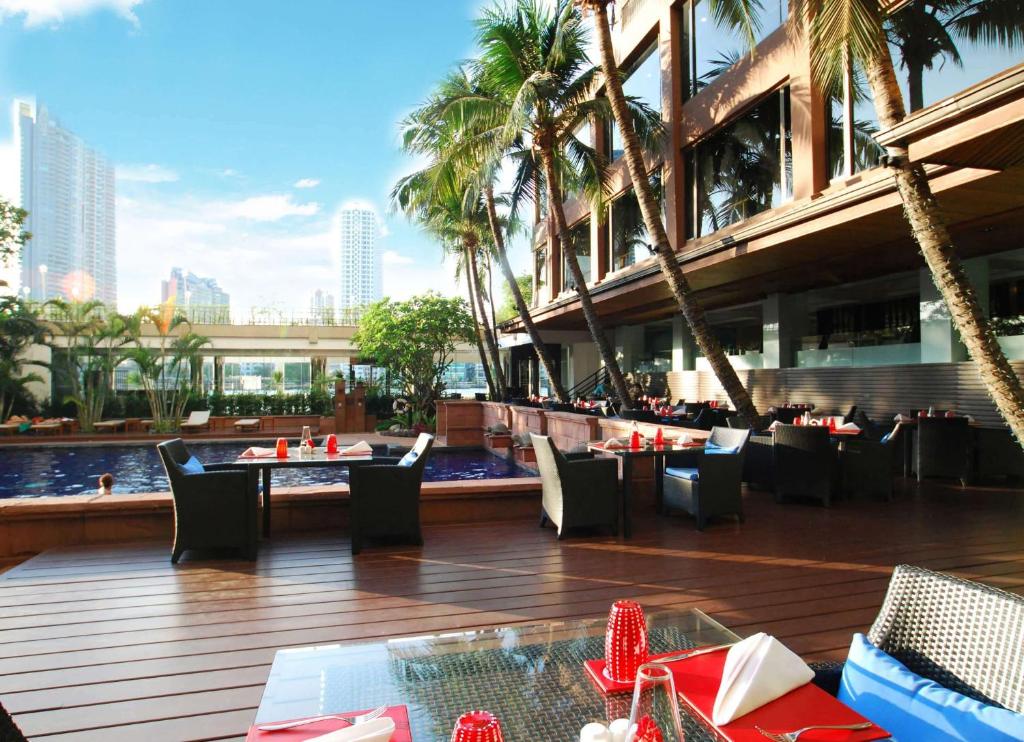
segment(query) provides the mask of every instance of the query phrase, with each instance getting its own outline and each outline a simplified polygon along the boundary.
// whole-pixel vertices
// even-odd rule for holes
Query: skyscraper
[[[171,271],[169,279],[161,282],[161,302],[173,299],[176,305],[184,309],[185,315],[192,321],[207,323],[225,323],[229,321],[230,313],[230,296],[220,288],[216,279],[198,276],[190,271],[186,272],[175,266]]]
[[[45,106],[16,101],[21,165],[21,206],[29,212],[25,227],[33,236],[24,248],[21,260],[22,285],[30,289],[30,297],[39,300],[60,296],[69,299],[98,299],[113,306],[117,299],[115,216],[115,169],[105,158],[51,118]]]
[[[334,295],[321,289],[317,289],[311,294],[310,301],[310,312],[313,317],[325,321],[334,317],[335,303]]]
[[[382,296],[381,275],[381,257],[377,249],[377,237],[379,229],[376,214],[372,209],[357,207],[343,208],[340,213],[341,227],[340,254],[340,289],[338,299],[338,309],[358,308],[379,300]]]

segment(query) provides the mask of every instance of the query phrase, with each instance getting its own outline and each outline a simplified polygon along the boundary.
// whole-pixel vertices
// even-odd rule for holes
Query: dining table
[[[263,500],[262,531],[264,537],[269,537],[271,530],[271,512],[272,472],[276,469],[296,468],[351,467],[376,463],[394,463],[397,459],[371,455],[350,455],[342,453],[328,453],[322,448],[315,449],[313,453],[302,453],[299,447],[288,447],[288,457],[269,456],[240,456],[232,462],[233,467],[259,472],[262,478],[262,496]]]
[[[632,693],[604,695],[594,686],[584,670],[584,661],[603,658],[607,616],[597,618],[567,619],[341,644],[281,649],[276,652],[254,723],[261,724],[405,704],[414,742],[448,742],[456,720],[464,712],[484,708],[499,718],[505,740],[578,740],[580,729],[590,721],[629,718]],[[651,654],[736,642],[740,637],[701,611],[690,608],[652,611],[646,615]],[[687,742],[710,742],[717,737],[699,719],[684,712],[681,719]]]
[[[705,450],[704,441],[709,434],[704,431],[690,431],[706,437],[700,441],[695,439],[692,443],[655,445],[649,442],[635,449],[628,446],[607,448],[607,441],[597,441],[588,443],[588,450],[594,453],[619,457],[622,461],[622,486],[620,490],[620,524],[623,538],[632,538],[632,507],[635,463],[641,459],[651,459],[654,467],[656,510],[660,513],[663,507],[664,477],[665,462],[668,456],[684,454],[701,455]]]

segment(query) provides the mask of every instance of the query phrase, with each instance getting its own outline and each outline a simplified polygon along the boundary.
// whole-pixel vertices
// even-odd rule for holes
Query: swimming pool
[[[0,448],[0,498],[25,498],[92,494],[96,492],[98,476],[109,471],[115,478],[114,494],[167,491],[169,487],[155,444],[136,445],[43,446],[36,448],[8,447]],[[509,461],[482,450],[435,450],[431,454],[425,469],[424,481],[449,481],[503,479],[532,476],[530,472]],[[324,468],[300,468],[276,470],[273,475],[275,486],[335,485],[348,482],[348,469],[341,467]],[[189,449],[204,463],[230,462],[249,445],[273,446],[273,441],[246,441],[189,443]]]

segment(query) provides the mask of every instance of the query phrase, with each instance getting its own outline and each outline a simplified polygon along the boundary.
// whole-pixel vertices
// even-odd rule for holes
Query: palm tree
[[[543,183],[566,266],[574,282],[583,314],[616,393],[626,409],[633,403],[613,349],[603,329],[575,252],[563,207],[563,185],[569,192],[581,192],[593,199],[595,212],[602,208],[607,172],[605,159],[575,135],[580,126],[588,122],[606,122],[612,118],[607,99],[591,97],[599,69],[590,66],[586,50],[587,38],[580,14],[573,7],[572,0],[556,0],[551,11],[538,0],[520,0],[511,8],[496,7],[485,10],[477,23],[483,84],[508,108],[500,126],[503,136],[496,139],[497,150],[503,153],[518,140],[530,141],[531,151],[518,158],[517,185]],[[652,141],[661,133],[660,117],[653,110],[635,101],[626,102],[633,130],[645,132]]]
[[[32,345],[42,345],[48,343],[51,335],[45,324],[41,322],[36,308],[14,296],[2,296],[0,300],[0,421],[7,420],[16,401],[27,396],[27,384],[43,382],[42,376],[34,372],[25,372],[25,366],[47,366],[43,361],[31,361],[24,356]]]
[[[502,126],[509,107],[482,84],[479,66],[466,64],[445,77],[431,97],[403,122],[403,147],[410,153],[429,156],[430,164],[421,173],[439,191],[473,195],[478,192],[485,208],[494,254],[540,363],[544,368],[555,396],[563,403],[569,400],[515,278],[507,254],[505,235],[514,231],[518,224],[513,215],[507,221],[499,217],[497,207],[499,202],[494,192],[498,163],[504,153],[494,143],[505,132]],[[466,117],[467,108],[475,114],[472,120]],[[489,108],[490,115],[482,115]],[[471,183],[472,191],[465,190]]]
[[[605,73],[605,89],[615,121],[622,136],[624,156],[647,232],[651,237],[660,269],[698,346],[710,365],[713,372],[738,412],[750,418],[757,416],[757,410],[749,393],[743,385],[707,321],[703,307],[697,300],[682,270],[663,223],[658,199],[650,182],[644,160],[644,148],[634,127],[628,99],[623,92],[621,76],[615,58],[609,22],[608,5],[611,0],[575,0],[576,4],[595,14],[602,67]],[[724,4],[721,0],[712,7],[717,8]],[[743,0],[735,0],[738,5]]]

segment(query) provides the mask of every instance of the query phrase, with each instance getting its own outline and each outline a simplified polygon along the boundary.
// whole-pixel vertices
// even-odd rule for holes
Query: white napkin
[[[894,418],[894,422],[902,422],[906,423],[912,421],[912,418],[901,413],[898,413]]]
[[[372,455],[373,451],[372,447],[364,441],[360,441],[355,444],[341,451],[342,455],[357,455],[361,456],[366,455]]]
[[[856,424],[852,422],[847,422],[837,428],[840,430],[849,431],[860,432],[861,429]]]
[[[768,428],[769,431],[774,432],[781,423],[780,422],[776,420],[771,423]]]
[[[250,447],[241,454],[241,458],[261,458],[276,457],[276,448],[254,447]]]
[[[712,718],[715,725],[720,726],[748,713],[811,681],[815,674],[799,657],[773,637],[762,632],[743,640],[730,648],[725,662],[721,684],[714,704]]]
[[[604,442],[604,448],[608,449],[625,448],[629,446],[628,440],[626,440],[615,438],[610,438]]]
[[[390,717],[383,717],[361,724],[332,732],[309,739],[307,742],[388,742],[395,730],[395,723]]]

